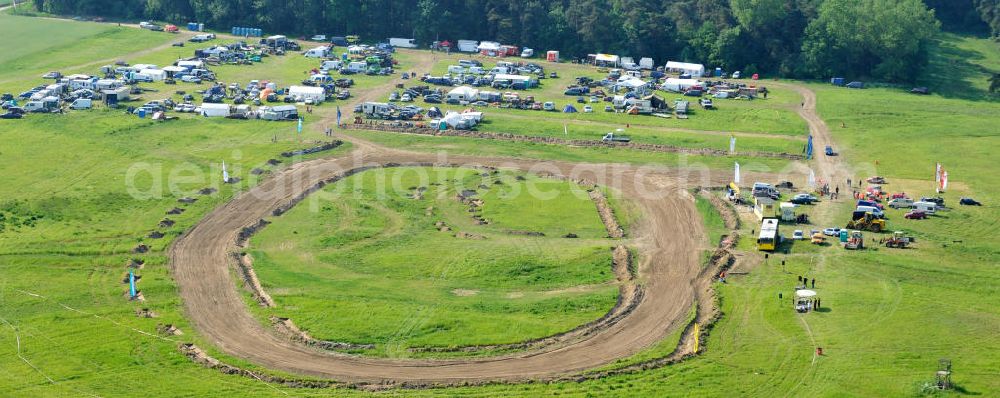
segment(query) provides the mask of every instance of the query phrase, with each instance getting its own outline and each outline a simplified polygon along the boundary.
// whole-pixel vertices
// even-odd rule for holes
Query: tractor
[[[848,239],[844,247],[848,250],[864,250],[864,237],[862,231],[851,231]]]
[[[877,217],[872,212],[864,212],[862,215],[861,212],[855,212],[853,219],[846,226],[847,229],[854,229],[879,233],[886,228],[885,220]]]
[[[886,240],[884,244],[888,248],[907,248],[911,242],[911,239],[905,236],[904,235],[903,231],[895,231],[893,235]]]

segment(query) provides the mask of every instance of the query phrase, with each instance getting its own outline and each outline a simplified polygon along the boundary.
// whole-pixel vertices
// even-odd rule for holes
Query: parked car
[[[404,93],[400,98],[400,101],[405,102],[412,102],[413,100],[412,96],[408,93]]]
[[[804,239],[804,234],[802,230],[794,230],[792,237],[793,240],[800,240]]]
[[[202,79],[196,76],[190,75],[184,75],[179,79],[183,82],[200,84],[202,81]]]
[[[8,113],[0,114],[0,119],[20,119],[24,116],[23,115],[22,113],[18,113],[6,112]]]
[[[842,228],[827,228],[823,230],[823,234],[829,236],[839,236],[841,229]]]
[[[923,211],[917,210],[912,210],[907,213],[904,216],[905,219],[913,219],[918,220],[927,218],[927,213]]]
[[[183,42],[175,42],[171,45],[175,47],[184,47],[185,45],[185,43]]]
[[[44,79],[58,79],[63,77],[64,76],[60,73],[62,72],[55,71],[51,71],[42,75],[43,80]]]
[[[558,76],[557,72],[553,71],[554,72],[550,72],[549,77],[550,78],[558,78]]]
[[[324,42],[328,40],[326,35],[319,35],[319,34],[311,37],[310,40],[313,41]]]
[[[442,103],[441,97],[437,95],[429,95],[424,97],[424,102],[427,103],[439,104]]]
[[[593,112],[593,108],[589,105],[587,105],[583,107],[583,112],[586,113],[591,113]]]
[[[960,205],[981,206],[982,204],[972,198],[968,197],[963,197],[959,200]]]
[[[810,194],[806,193],[802,193],[794,196],[790,201],[796,204],[811,204],[819,200],[818,198]]]

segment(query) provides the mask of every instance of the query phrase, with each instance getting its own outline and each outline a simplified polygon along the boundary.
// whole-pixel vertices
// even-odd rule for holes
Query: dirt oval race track
[[[354,152],[337,159],[320,159],[293,165],[213,211],[174,243],[170,250],[171,267],[189,318],[199,333],[221,351],[270,369],[357,383],[401,383],[452,384],[493,381],[544,380],[578,373],[636,353],[656,343],[684,323],[695,299],[695,290],[707,287],[698,281],[704,237],[693,199],[676,181],[683,177],[677,170],[634,168],[630,166],[526,161],[501,158],[449,157],[448,165],[474,165],[520,169],[591,181],[616,188],[640,207],[643,216],[632,232],[633,244],[641,253],[637,274],[645,292],[644,298],[628,316],[600,332],[569,344],[495,358],[440,360],[404,360],[369,358],[323,351],[296,343],[268,329],[251,315],[231,271],[235,265],[236,239],[241,228],[271,216],[273,210],[291,202],[318,183],[341,175],[348,170],[394,164],[443,163],[436,155],[398,151],[375,146],[363,141],[356,141]]]

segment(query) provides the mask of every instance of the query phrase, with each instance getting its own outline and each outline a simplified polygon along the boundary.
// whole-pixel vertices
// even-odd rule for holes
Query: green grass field
[[[308,200],[269,225],[251,241],[257,273],[279,307],[259,310],[259,314],[289,317],[315,337],[335,341],[378,344],[376,355],[401,356],[410,346],[449,346],[512,343],[562,332],[603,315],[614,305],[617,293],[611,268],[610,241],[602,239],[606,233],[586,192],[577,195],[569,183],[531,176],[525,181],[516,180],[511,172],[481,178],[479,169],[378,169],[353,176],[318,193],[319,203]],[[484,203],[478,214],[490,221],[489,225],[475,225],[466,205],[455,199],[462,190],[475,190]],[[541,232],[545,237],[518,236],[509,231]],[[414,187],[427,188],[421,199],[413,199]],[[440,232],[437,222],[444,222],[450,230]],[[562,238],[568,233],[576,233],[580,239]],[[455,236],[461,233],[477,235],[472,239]]]
[[[944,35],[923,82],[941,82],[930,96],[907,95],[904,88],[848,90],[814,82],[820,114],[832,129],[839,151],[859,177],[877,173],[889,179],[888,190],[931,195],[934,162],[941,162],[949,172],[952,186],[944,196],[953,209],[922,221],[902,220],[902,211],[889,211],[889,226],[918,238],[914,249],[847,252],[835,246],[804,248],[794,244],[789,255],[747,256],[746,275],[733,275],[725,285],[715,284],[724,315],[710,332],[703,355],[669,367],[589,381],[367,392],[345,389],[297,389],[223,373],[196,365],[176,350],[179,343],[194,342],[226,362],[261,371],[255,365],[221,354],[189,326],[163,251],[171,239],[255,180],[248,172],[284,150],[309,146],[324,136],[310,123],[299,143],[292,125],[192,118],[160,124],[101,109],[0,121],[0,171],[5,177],[0,197],[0,392],[11,397],[107,396],[519,396],[626,397],[649,396],[922,396],[921,385],[933,379],[939,357],[953,360],[957,390],[941,396],[993,396],[1000,390],[1000,305],[995,267],[1000,257],[995,236],[1000,222],[995,156],[1000,104],[985,93],[985,71],[1000,71],[1000,51],[994,41]],[[436,270],[402,266],[404,253],[384,249],[364,262],[323,264],[321,241],[307,238],[340,223],[343,211],[357,211],[360,222],[328,237],[371,244],[380,238],[358,239],[383,232],[394,214],[406,221],[399,228],[427,229],[422,209],[409,199],[373,199],[362,196],[317,214],[290,212],[263,231],[253,247],[266,257],[258,260],[262,279],[279,302],[299,302],[275,309],[321,337],[379,341],[382,355],[395,355],[407,345],[513,340],[569,327],[594,317],[613,297],[613,289],[556,301],[525,297],[503,307],[506,293],[540,291],[609,279],[586,271],[588,265],[606,267],[605,253],[587,252],[586,244],[600,245],[599,224],[574,218],[581,247],[547,259],[549,266],[569,262],[574,273],[545,275],[544,288],[526,289],[524,279],[495,285],[501,266],[454,272],[408,297],[440,310],[428,316],[443,325],[481,333],[475,336],[456,336],[455,329],[390,328],[376,331],[321,311],[345,303],[280,293],[279,284],[307,284],[312,289],[351,288],[341,278],[365,278],[383,323],[400,317],[391,304],[406,297],[386,290],[399,285],[376,275],[408,269],[419,287]],[[173,36],[101,25],[0,15],[0,34],[17,39],[0,42],[0,92],[18,92],[42,82],[39,76],[50,70],[94,72],[102,63],[171,42]],[[353,135],[385,145],[423,151],[680,166],[700,165],[729,170],[734,159],[537,145],[444,137],[422,137],[351,131]],[[692,117],[691,124],[638,126],[657,136],[656,127],[799,135],[805,125],[792,114],[798,100],[776,94],[774,102],[722,103],[718,119]],[[267,237],[291,236],[314,249],[318,268],[269,275]],[[298,79],[307,63],[293,56],[253,66],[219,70],[229,80]],[[490,214],[499,222],[482,233],[500,240],[500,223],[546,231],[546,240],[560,241],[565,225],[526,222],[509,214],[539,210],[513,200],[511,207]],[[797,315],[788,300],[799,274],[815,279],[826,311]],[[126,301],[125,262],[135,256],[146,260],[139,286],[147,301]],[[677,341],[668,340],[609,367],[667,355]],[[163,64],[188,51],[169,47],[128,59]],[[220,184],[218,165],[223,160],[243,182],[239,187]],[[748,113],[779,113],[773,120],[738,122],[744,104]],[[156,226],[174,205],[186,209],[169,229]],[[446,313],[459,310],[483,317],[476,325],[462,324]],[[522,330],[487,330],[504,319],[525,320]],[[546,314],[577,314],[579,318],[550,320],[524,309],[536,306]],[[135,200],[128,189],[145,191],[160,186],[164,195]],[[157,324],[176,324],[185,335],[158,336]],[[960,196],[974,196],[986,205],[974,208],[956,205]],[[745,137],[746,145],[774,146],[795,145]],[[851,206],[843,200],[832,207],[845,223]],[[782,170],[789,162],[752,160],[772,170]],[[152,252],[139,256],[129,251],[140,242],[151,244]],[[540,125],[539,131],[560,133],[561,120]],[[190,191],[213,185],[221,192],[204,197]],[[167,183],[171,174],[189,177],[172,191]],[[637,221],[636,210],[620,207],[620,218]],[[700,205],[711,235],[717,232],[706,206]],[[474,297],[450,294],[453,289],[481,290]],[[135,317],[139,308],[150,308],[158,318]],[[144,237],[153,229],[167,233],[163,240]],[[394,213],[374,212],[375,206],[398,206]],[[198,197],[194,204],[177,203],[181,196]],[[714,146],[718,138],[688,137]],[[295,314],[313,305],[318,315]],[[403,329],[403,341],[385,337]],[[814,358],[814,347],[823,346],[826,355]],[[312,157],[345,153],[347,147]],[[573,74],[560,69],[565,83]],[[739,246],[752,251],[749,238]],[[322,333],[324,322],[337,325]],[[743,235],[756,226],[747,222]],[[386,351],[387,341],[400,343]],[[447,239],[431,235],[441,245]]]

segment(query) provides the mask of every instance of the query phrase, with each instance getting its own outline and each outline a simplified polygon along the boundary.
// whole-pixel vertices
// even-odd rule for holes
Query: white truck
[[[622,129],[618,129],[614,132],[609,132],[604,135],[601,140],[602,142],[611,143],[626,143],[630,142],[630,138],[626,136],[621,134]]]
[[[466,52],[473,53],[478,52],[478,41],[470,40],[457,40],[457,49],[461,52]]]
[[[85,98],[78,98],[71,103],[70,108],[75,110],[92,109],[92,100]]]

